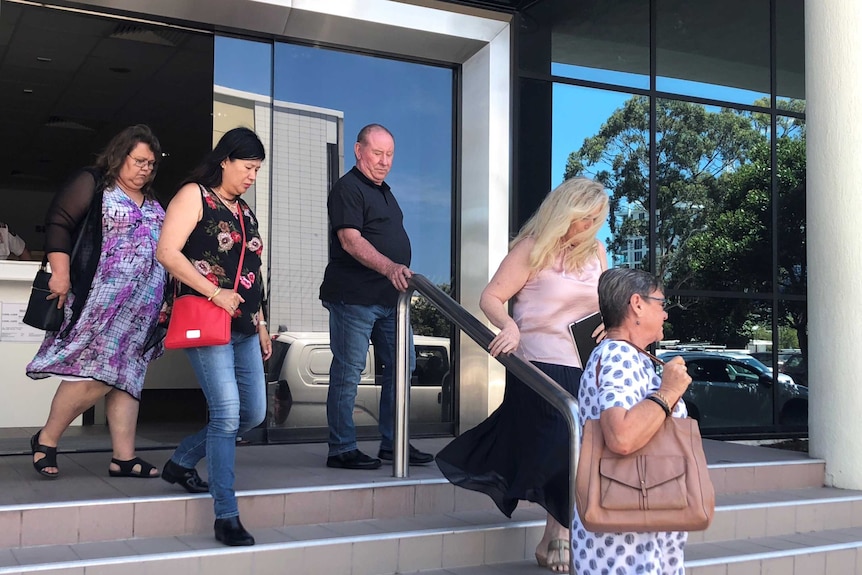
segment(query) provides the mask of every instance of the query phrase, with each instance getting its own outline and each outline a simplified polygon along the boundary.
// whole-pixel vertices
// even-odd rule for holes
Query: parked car
[[[267,366],[267,383],[271,401],[270,425],[284,427],[327,427],[326,405],[329,383],[329,369],[332,358],[328,332],[281,332],[273,337],[273,355]],[[450,343],[448,338],[424,336],[413,336],[416,355],[416,368],[411,378],[410,411],[410,423],[430,423],[443,421],[449,412],[451,400]],[[374,352],[374,346],[370,345],[357,393],[354,411],[354,421],[357,426],[377,425],[381,387],[380,376],[383,365]]]
[[[745,352],[729,351],[722,351],[721,354],[738,359],[744,363],[751,365],[760,370],[766,370],[769,374],[773,373],[772,367],[768,365],[758,358],[753,354]],[[792,377],[782,372],[779,367],[778,381],[787,384],[792,384],[796,383]],[[778,363],[781,364],[780,358]]]
[[[772,400],[775,383],[771,370],[753,357],[744,357],[713,352],[682,352],[668,351],[660,357],[666,361],[678,355],[684,359],[689,373],[693,381],[683,398],[688,408],[690,416],[698,420],[701,428],[763,426],[773,424]],[[778,423],[782,425],[808,425],[808,389],[784,378],[779,373],[777,398],[778,406]]]
[[[808,386],[808,372],[807,361],[801,352],[788,352],[784,354],[784,360],[780,363],[779,370],[784,373],[792,377],[799,385]]]

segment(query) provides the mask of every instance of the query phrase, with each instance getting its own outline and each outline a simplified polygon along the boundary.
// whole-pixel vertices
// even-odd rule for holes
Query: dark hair
[[[645,297],[662,288],[659,280],[651,274],[643,270],[627,268],[617,268],[607,270],[601,274],[598,284],[599,305],[604,324],[606,329],[618,328],[622,325],[626,317],[631,296],[637,294]]]
[[[153,199],[154,195],[151,189],[162,155],[162,150],[159,141],[148,126],[143,124],[138,124],[126,128],[113,137],[96,159],[95,165],[103,174],[103,190],[113,187],[119,175],[120,170],[125,162],[126,158],[139,143],[148,145],[155,157],[155,163],[150,173],[148,181],[141,190],[145,197]]]
[[[365,126],[358,133],[356,141],[362,144],[366,144],[368,135],[375,130],[382,130],[391,137],[394,142],[394,137],[390,131],[381,124],[373,123]]]
[[[248,128],[241,127],[229,130],[221,137],[213,150],[207,154],[198,166],[194,169],[183,183],[199,183],[210,188],[221,186],[223,172],[221,163],[226,160],[265,160],[265,149],[260,139],[255,132]]]

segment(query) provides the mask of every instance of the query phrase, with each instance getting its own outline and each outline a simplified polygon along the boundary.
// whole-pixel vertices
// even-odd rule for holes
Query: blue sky
[[[344,112],[344,139],[345,171],[354,165],[353,146],[356,135],[363,126],[371,122],[384,124],[395,135],[396,151],[392,170],[387,179],[402,209],[413,252],[412,268],[437,283],[450,282],[453,96],[453,71],[448,69],[276,42],[274,52],[269,44],[216,37],[215,83],[236,89],[265,94],[273,93],[274,99],[338,110]]]
[[[344,113],[344,134],[345,170],[353,165],[352,145],[359,129],[367,123],[376,122],[386,125],[396,136],[396,153],[392,171],[387,179],[402,208],[414,255],[411,268],[439,284],[450,280],[453,95],[453,71],[449,69],[283,43],[270,44],[230,38],[215,37],[215,84],[241,90],[273,95],[276,99],[339,110]],[[553,118],[551,172],[552,188],[561,183],[568,155],[597,133],[606,119],[629,98],[631,94],[555,83],[553,90]],[[659,90],[750,103],[762,95],[755,92],[667,78],[657,78]],[[648,88],[648,76],[555,64],[554,74]],[[607,241],[610,231],[608,224],[598,233],[601,241]]]

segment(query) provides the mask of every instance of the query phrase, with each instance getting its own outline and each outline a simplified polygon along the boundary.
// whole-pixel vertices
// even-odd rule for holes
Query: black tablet
[[[582,367],[585,367],[588,359],[592,351],[596,346],[596,342],[592,335],[596,328],[602,324],[602,318],[600,312],[596,312],[588,316],[572,323],[569,326],[575,346],[578,352],[581,362]]]

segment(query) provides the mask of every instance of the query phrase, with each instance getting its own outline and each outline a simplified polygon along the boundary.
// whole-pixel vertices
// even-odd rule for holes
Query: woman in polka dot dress
[[[663,338],[663,324],[666,319],[665,300],[659,282],[651,275],[641,270],[620,268],[606,271],[600,277],[598,287],[599,303],[606,330],[606,337],[592,353],[585,367],[579,390],[579,422],[582,427],[587,419],[600,418],[607,447],[616,453],[627,454],[642,448],[660,427],[666,416],[685,417],[688,412],[681,398],[691,381],[682,358],[676,357],[664,364],[661,377],[657,376],[651,358],[641,349]],[[679,575],[684,574],[683,553],[687,532],[611,533],[596,533],[586,530],[576,513],[572,525],[571,550],[576,574],[583,575]]]
[[[492,357],[517,351],[574,396],[583,370],[568,325],[598,311],[597,279],[608,264],[605,249],[596,236],[608,215],[608,197],[602,185],[588,179],[571,178],[552,191],[513,241],[511,250],[482,294],[479,305],[500,332],[488,346]],[[569,570],[569,523],[574,505],[569,499],[569,440],[567,425],[560,414],[527,385],[510,376],[501,406],[483,422],[459,436],[437,455],[438,467],[453,484],[488,494],[509,518],[521,499],[536,502],[548,512],[544,533],[535,550],[538,565],[562,574]],[[511,317],[506,303],[513,301]]]

